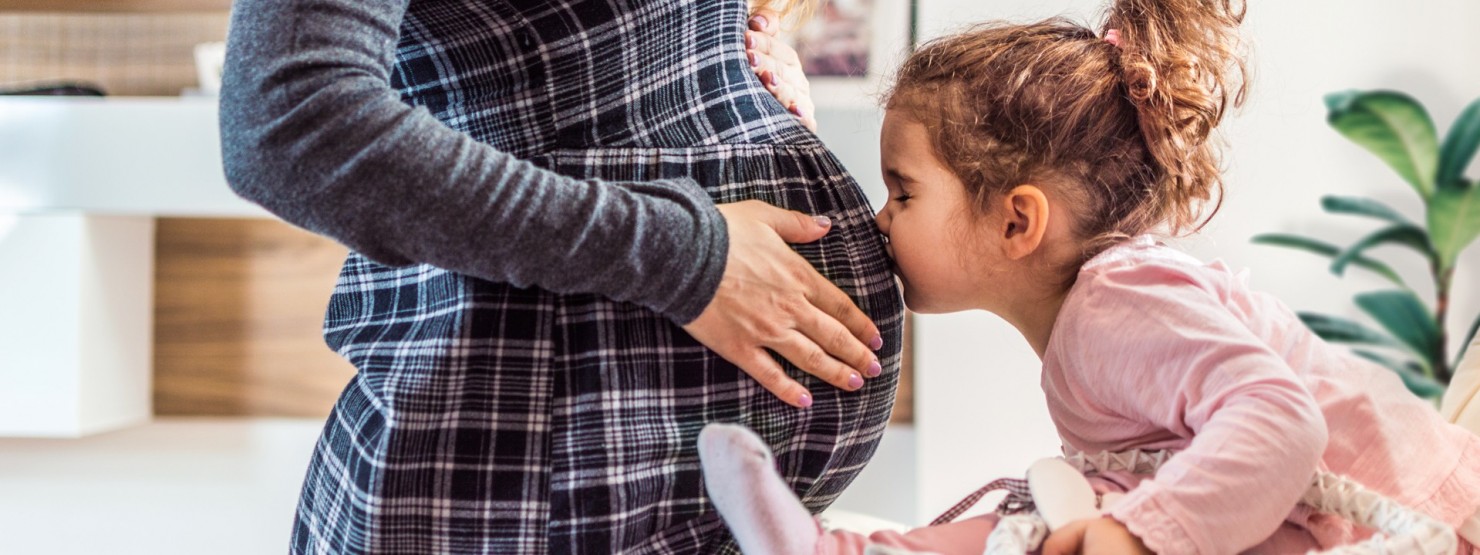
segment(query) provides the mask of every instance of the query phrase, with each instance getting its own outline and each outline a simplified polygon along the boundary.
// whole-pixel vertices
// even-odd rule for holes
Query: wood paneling
[[[111,95],[142,96],[173,96],[198,85],[194,49],[196,44],[225,41],[229,13],[223,11],[199,13],[153,13],[105,14],[0,12],[0,88],[15,89],[59,82],[82,82],[99,86]]]
[[[160,218],[156,238],[154,392],[156,415],[273,416],[326,417],[334,401],[355,370],[322,342],[321,329],[324,312],[346,249],[329,240],[274,220]]]
[[[232,0],[0,0],[0,11],[115,13],[168,13],[222,11],[229,10]]]

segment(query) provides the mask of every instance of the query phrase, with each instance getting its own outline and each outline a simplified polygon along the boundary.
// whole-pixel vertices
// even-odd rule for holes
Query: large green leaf
[[[1432,399],[1440,397],[1445,391],[1444,385],[1425,375],[1422,368],[1418,363],[1411,361],[1399,361],[1367,350],[1353,349],[1354,354],[1377,363],[1393,371],[1398,375],[1409,390],[1419,397]]]
[[[1470,185],[1463,188],[1441,188],[1429,203],[1428,220],[1434,252],[1439,256],[1441,272],[1451,268],[1458,256],[1480,233],[1480,186]]]
[[[1443,361],[1433,359],[1438,354],[1439,330],[1433,315],[1420,299],[1410,291],[1402,290],[1389,290],[1358,294],[1355,298],[1356,304],[1391,334],[1398,339],[1416,355],[1427,361],[1433,366],[1439,366]]]
[[[1329,257],[1336,256],[1343,251],[1339,247],[1317,240],[1290,234],[1271,233],[1254,236],[1251,241],[1257,244],[1265,244],[1296,249],[1323,255]],[[1382,262],[1358,255],[1350,263],[1381,275],[1390,281],[1406,289],[1406,285],[1398,274],[1388,266]]]
[[[1396,224],[1391,226],[1378,230],[1362,238],[1335,257],[1330,267],[1331,272],[1339,276],[1343,275],[1346,266],[1351,263],[1367,249],[1386,243],[1396,243],[1411,247],[1419,252],[1426,260],[1432,260],[1433,256],[1427,234],[1423,229],[1411,224]]]
[[[1370,198],[1329,195],[1321,199],[1323,209],[1331,213],[1369,216],[1400,224],[1412,224],[1413,222],[1392,208],[1376,200]]]
[[[1480,99],[1476,99],[1462,112],[1448,132],[1442,146],[1437,174],[1439,187],[1452,186],[1457,182],[1480,146]]]
[[[1333,316],[1307,312],[1299,312],[1298,315],[1302,322],[1318,336],[1327,341],[1337,343],[1365,344],[1403,349],[1405,345],[1388,335],[1371,329],[1357,322]]]
[[[1438,161],[1438,140],[1433,122],[1424,107],[1406,94],[1392,91],[1347,91],[1327,95],[1328,121],[1332,127],[1349,139],[1380,157],[1406,180],[1426,199],[1433,194]]]

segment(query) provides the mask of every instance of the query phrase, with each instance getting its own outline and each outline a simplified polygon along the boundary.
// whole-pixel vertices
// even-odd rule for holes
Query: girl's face
[[[910,309],[922,313],[943,313],[984,307],[981,287],[992,264],[985,248],[986,231],[970,208],[964,185],[935,154],[926,128],[915,120],[891,110],[885,114],[880,144],[883,175],[890,199],[876,216],[877,226],[888,239],[887,249],[903,286],[905,302]]]

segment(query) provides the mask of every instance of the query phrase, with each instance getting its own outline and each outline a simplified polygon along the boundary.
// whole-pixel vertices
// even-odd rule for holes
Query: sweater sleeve
[[[724,270],[728,248],[725,222],[706,193],[694,181],[614,182],[569,179],[492,148],[442,124],[425,109],[406,105],[389,85],[389,74],[407,0],[239,0],[234,6],[221,99],[221,130],[225,174],[233,190],[288,222],[332,238],[374,260],[391,265],[429,264],[475,277],[564,293],[593,293],[642,305],[683,324],[697,317],[712,298]]]
[[[1074,378],[1103,408],[1191,441],[1109,512],[1157,553],[1237,553],[1258,544],[1276,531],[1308,487],[1327,443],[1326,423],[1313,396],[1305,389],[1290,366],[1221,302],[1212,287],[1176,270],[1149,263],[1100,273],[1084,286],[1083,303],[1076,308],[1072,337],[1079,360],[1070,366],[1080,370]]]

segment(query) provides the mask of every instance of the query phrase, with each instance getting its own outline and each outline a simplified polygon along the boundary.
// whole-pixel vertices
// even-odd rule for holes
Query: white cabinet
[[[139,216],[92,216],[76,212],[0,216],[0,436],[75,437],[148,421],[150,417],[150,364],[151,360],[153,219]]]
[[[264,216],[265,212],[237,198],[227,187],[221,169],[215,102],[207,100],[157,99],[0,98],[0,436],[75,437],[140,423],[150,418],[154,243],[155,215]]]

